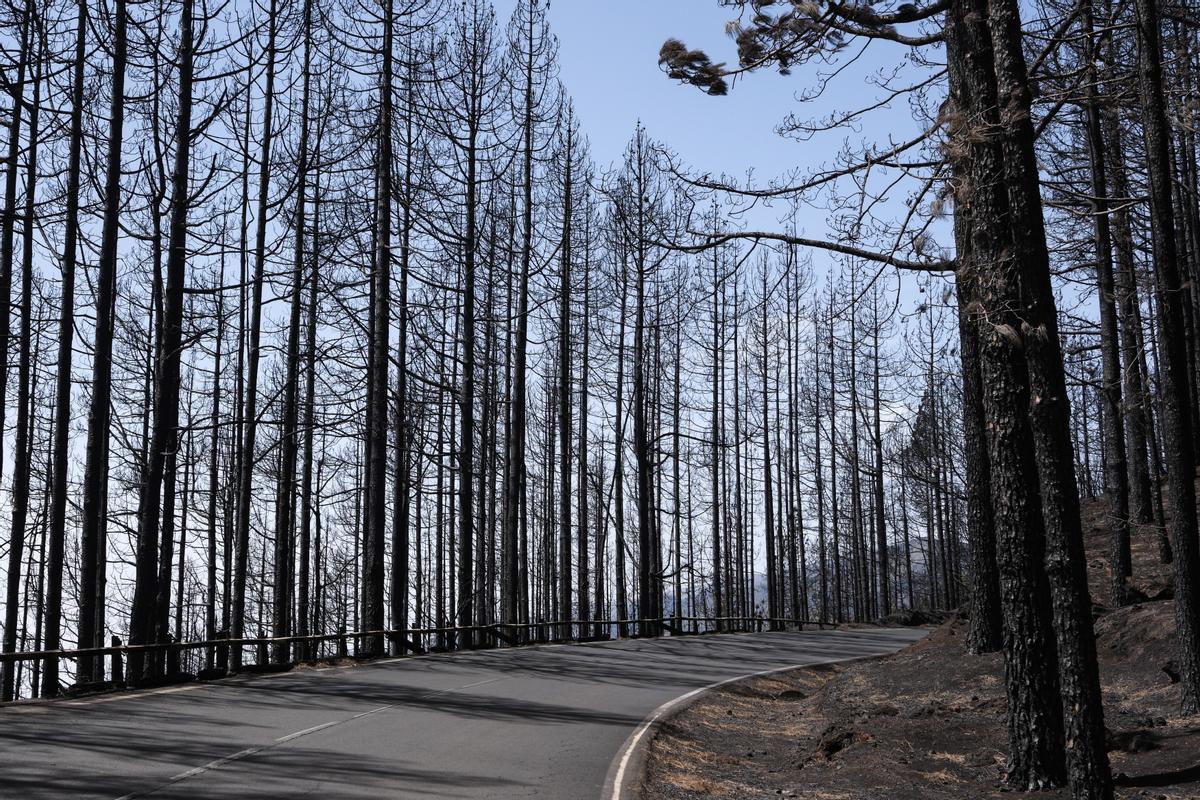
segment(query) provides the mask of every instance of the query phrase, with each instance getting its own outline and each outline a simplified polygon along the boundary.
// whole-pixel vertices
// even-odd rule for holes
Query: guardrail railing
[[[765,630],[801,630],[804,626],[837,627],[834,623],[755,616],[672,616],[650,619],[548,621],[360,631],[278,637],[218,638],[194,641],[126,645],[115,635],[109,647],[0,653],[0,664],[9,669],[15,663],[109,658],[111,680],[76,683],[77,689],[126,686],[125,660],[132,655],[150,666],[149,677],[129,678],[132,685],[165,682],[198,676],[214,677],[235,672],[230,665],[243,662],[247,647],[255,651],[255,662],[241,667],[245,671],[285,668],[294,664],[342,658],[367,658],[541,644],[595,641],[629,637],[632,630],[638,638],[662,635],[683,636],[730,632],[761,632]],[[195,670],[185,669],[184,656],[196,654]],[[242,658],[232,657],[234,649],[239,647]],[[333,650],[323,646],[333,643]]]

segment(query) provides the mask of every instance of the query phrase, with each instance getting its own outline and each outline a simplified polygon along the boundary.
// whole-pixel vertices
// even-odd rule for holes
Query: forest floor
[[[936,628],[927,638],[890,658],[804,669],[726,687],[705,696],[665,723],[650,746],[642,793],[650,799],[788,797],[833,800],[953,800],[1014,796],[1002,786],[1006,747],[1002,656],[965,656],[966,621],[957,615]],[[1180,717],[1180,689],[1174,678],[1174,628],[1170,568],[1159,563],[1155,527],[1136,528],[1133,537],[1135,603],[1114,611],[1109,606],[1104,505],[1092,500],[1083,506],[1110,751],[1118,798],[1196,799],[1200,797],[1200,716]],[[1036,798],[1068,798],[1068,790],[1036,793]]]

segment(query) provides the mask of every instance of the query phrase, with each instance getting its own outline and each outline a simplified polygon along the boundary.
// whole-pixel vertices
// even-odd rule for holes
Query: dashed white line
[[[265,745],[248,749],[217,759],[206,764],[186,771],[170,778],[160,785],[147,790],[137,791],[121,796],[116,800],[132,800],[148,795],[192,777],[218,768],[228,763],[250,756],[267,749],[270,745]]]
[[[338,720],[314,726],[276,739],[275,743],[284,743],[301,737],[339,724]]]
[[[154,794],[161,790],[198,775],[215,770],[232,762],[238,761],[300,738],[325,730],[361,719],[397,707],[401,703],[393,703],[354,715],[350,717],[321,724],[277,738],[271,743],[245,749],[217,759],[173,776],[158,786],[122,795],[115,800],[132,800]],[[416,699],[421,700],[501,681],[506,679],[502,676],[479,681],[469,684],[432,691],[422,695]]]

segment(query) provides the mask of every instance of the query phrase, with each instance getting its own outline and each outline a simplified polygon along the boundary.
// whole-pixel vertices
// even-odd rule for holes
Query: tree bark
[[[1137,0],[1138,77],[1142,103],[1142,121],[1149,179],[1150,211],[1158,329],[1163,351],[1163,369],[1159,371],[1163,448],[1165,452],[1171,512],[1168,524],[1174,560],[1174,594],[1183,709],[1186,714],[1200,712],[1200,600],[1194,585],[1200,558],[1197,553],[1197,519],[1191,415],[1194,399],[1190,396],[1188,348],[1184,335],[1184,313],[1181,272],[1175,237],[1169,131],[1163,90],[1162,57],[1159,27],[1161,20],[1157,0]]]
[[[136,581],[130,623],[129,641],[131,645],[150,644],[155,633],[158,539],[165,463],[178,438],[180,369],[186,276],[191,134],[194,43],[193,0],[183,0],[180,25],[180,43],[177,59],[179,72],[175,154],[171,177],[171,203],[168,252],[159,356],[156,361],[152,432],[139,504],[136,561]],[[145,677],[145,658],[136,651],[131,653],[128,665],[129,683],[137,686]]]
[[[82,504],[79,603],[80,608],[78,646],[82,648],[103,647],[105,606],[104,594],[107,535],[106,502],[108,475],[110,408],[112,389],[112,330],[115,320],[116,279],[120,226],[122,150],[124,135],[124,91],[127,55],[127,0],[115,0],[113,8],[112,79],[110,90],[109,130],[104,197],[103,223],[97,276],[96,312],[91,394],[89,409]],[[102,660],[84,657],[78,666],[82,680],[101,680],[103,675]]]

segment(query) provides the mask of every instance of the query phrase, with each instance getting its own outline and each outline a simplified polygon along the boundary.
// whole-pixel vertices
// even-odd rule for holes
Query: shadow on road
[[[113,702],[58,703],[30,709],[0,709],[1,798],[117,798],[132,792],[152,793],[143,796],[221,800],[252,797],[313,796],[325,798],[506,796],[544,790],[555,758],[599,780],[617,745],[656,705],[687,690],[743,674],[785,665],[867,656],[896,649],[913,634],[884,629],[667,638],[586,645],[464,652],[331,669],[237,678],[166,693],[125,696]],[[222,760],[221,764],[167,786],[172,777]],[[573,796],[568,771],[565,786],[549,796]],[[289,736],[316,727],[309,735]]]

